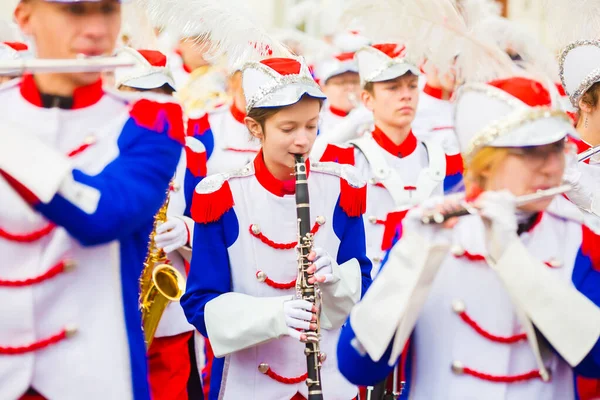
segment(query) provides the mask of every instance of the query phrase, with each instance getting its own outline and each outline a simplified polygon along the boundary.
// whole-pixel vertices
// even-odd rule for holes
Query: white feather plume
[[[245,0],[136,0],[139,5],[147,10],[153,23],[158,26],[167,27],[171,33],[200,42],[207,40],[210,45],[208,51],[208,56],[215,59],[226,55],[230,65],[238,65],[246,61],[255,60],[270,56],[289,57],[293,55],[290,50],[266,31],[260,24],[253,19],[253,14]]]
[[[546,13],[546,25],[553,27],[549,32],[551,36],[552,51],[558,53],[571,42],[579,40],[592,39],[600,39],[600,0],[544,0],[544,9]]]
[[[272,29],[272,33],[274,37],[289,47],[293,49],[297,47],[299,51],[298,55],[302,55],[307,61],[310,64],[327,57],[332,56],[340,52],[332,45],[321,39],[312,36],[296,29]]]
[[[454,66],[458,72],[460,81],[485,81],[520,74],[509,56],[501,49],[485,34],[475,36],[469,29],[464,19],[453,0],[350,0],[344,19],[346,23],[358,23],[364,27],[365,34],[375,42],[394,42],[404,44],[411,59],[416,63],[426,59],[442,73]]]
[[[502,8],[501,4],[495,0],[459,0],[457,4],[468,26],[473,26],[490,17],[497,17],[501,16]]]
[[[122,7],[122,20],[123,20],[121,33],[129,39],[127,45],[136,49],[145,49],[154,50],[158,49],[158,42],[156,33],[147,13],[138,3],[124,3]]]

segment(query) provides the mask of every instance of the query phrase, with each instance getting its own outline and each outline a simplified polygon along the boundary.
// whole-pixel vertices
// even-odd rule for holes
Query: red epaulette
[[[311,171],[319,172],[336,176],[340,178],[340,197],[339,204],[343,211],[350,217],[357,217],[363,215],[366,211],[367,190],[366,183],[361,177],[358,171],[352,166],[328,162],[322,163],[320,162],[311,164]]]
[[[133,103],[130,110],[130,115],[139,126],[158,132],[167,132],[169,137],[184,145],[185,143],[185,138],[183,118],[183,110],[179,104],[172,102],[159,102],[144,98]]]
[[[207,156],[205,147],[201,141],[193,137],[186,137],[185,143],[186,161],[186,167],[195,178],[207,176]]]
[[[204,113],[200,116],[194,117],[189,117],[187,124],[187,136],[196,136],[205,134],[209,129],[210,131],[209,113]]]
[[[457,153],[458,154],[450,155],[446,154],[446,176],[450,176],[464,173],[464,163],[461,154]]]
[[[195,190],[193,197],[191,209],[191,216],[196,223],[206,224],[218,221],[222,216],[234,206],[234,201],[230,186],[226,174],[216,174],[203,179],[198,185]]]
[[[328,144],[320,160],[322,162],[334,162],[340,164],[355,165],[355,159],[354,152],[355,150],[353,146],[341,146],[333,144]]]

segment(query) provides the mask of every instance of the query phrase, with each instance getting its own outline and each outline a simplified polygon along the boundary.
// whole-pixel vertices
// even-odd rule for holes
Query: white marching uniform
[[[294,297],[297,268],[295,245],[297,241],[296,203],[292,192],[286,192],[286,185],[268,173],[260,152],[254,162],[239,170],[211,176],[203,180],[196,190],[192,212],[195,221],[194,252],[186,293],[182,299],[182,304],[190,321],[210,339],[216,358],[213,365],[210,399],[291,399],[298,392],[307,397],[306,372],[306,358],[303,344],[288,336],[282,304]],[[325,399],[352,399],[358,390],[342,378],[336,366],[335,348],[341,323],[370,283],[370,263],[365,254],[363,221],[359,214],[364,211],[365,193],[364,184],[352,167],[328,163],[310,164],[308,183],[311,196],[311,214],[314,219],[315,247],[325,248],[337,261],[334,271],[335,283],[321,285],[323,296],[321,350],[328,355],[321,371]]]
[[[423,143],[418,141],[412,131],[402,145],[396,146],[377,127],[374,132],[352,141],[347,146],[329,145],[322,157],[321,161],[332,161],[356,166],[364,177],[368,179],[367,192],[367,209],[364,217],[367,243],[367,253],[373,264],[373,276],[375,276],[386,251],[391,247],[398,225],[407,209],[434,195],[442,195],[446,184],[450,187],[460,180],[462,160],[458,157],[448,157],[440,146],[434,143]]]
[[[0,88],[0,103],[4,104],[0,138],[0,196],[3,206],[0,210],[0,250],[6,262],[0,263],[0,364],[0,399],[17,399],[31,387],[50,399],[149,399],[145,350],[138,305],[139,279],[142,270],[153,219],[163,200],[168,183],[175,170],[183,142],[182,109],[161,97],[144,98],[123,95],[102,87],[102,82],[77,89],[68,109],[44,106],[49,98],[39,93],[31,74]],[[65,98],[53,98],[49,105],[59,105]]]

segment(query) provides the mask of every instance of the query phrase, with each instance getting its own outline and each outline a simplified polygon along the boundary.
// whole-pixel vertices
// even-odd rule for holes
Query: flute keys
[[[259,363],[258,369],[260,373],[265,374],[270,370],[270,367],[268,363],[261,363],[260,365]]]
[[[255,224],[252,224],[251,227],[251,232],[255,235],[259,235],[261,233],[261,229],[260,229],[259,225]]]
[[[261,271],[257,271],[256,276],[257,280],[261,282],[265,282],[267,278],[267,276],[265,272]]]

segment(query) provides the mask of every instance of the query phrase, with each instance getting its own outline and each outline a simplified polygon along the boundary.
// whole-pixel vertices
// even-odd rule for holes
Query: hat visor
[[[421,75],[420,69],[413,65],[406,63],[399,63],[392,66],[386,69],[374,78],[373,78],[368,81],[373,82],[381,82],[390,80],[395,79],[404,75],[410,72],[417,76]]]
[[[316,85],[310,85],[303,83],[294,83],[286,85],[267,96],[263,99],[255,104],[253,108],[266,107],[281,107],[295,104],[305,95],[319,99],[326,99],[325,94]]]
[[[488,146],[495,147],[522,147],[541,146],[557,142],[563,139],[568,135],[578,139],[578,134],[573,126],[570,122],[558,117],[544,118],[536,120],[510,132],[500,136],[488,144]]]
[[[340,68],[333,71],[322,77],[322,82],[327,83],[328,80],[332,78],[342,74],[351,72],[352,73],[359,73],[358,68],[357,66],[351,67],[353,66],[345,66],[347,67]]]
[[[170,86],[172,90],[176,91],[174,80],[170,77],[162,73],[155,73],[148,75],[131,79],[121,82],[121,85],[130,87],[138,89],[142,89],[147,90],[156,89],[160,88],[166,84]]]

